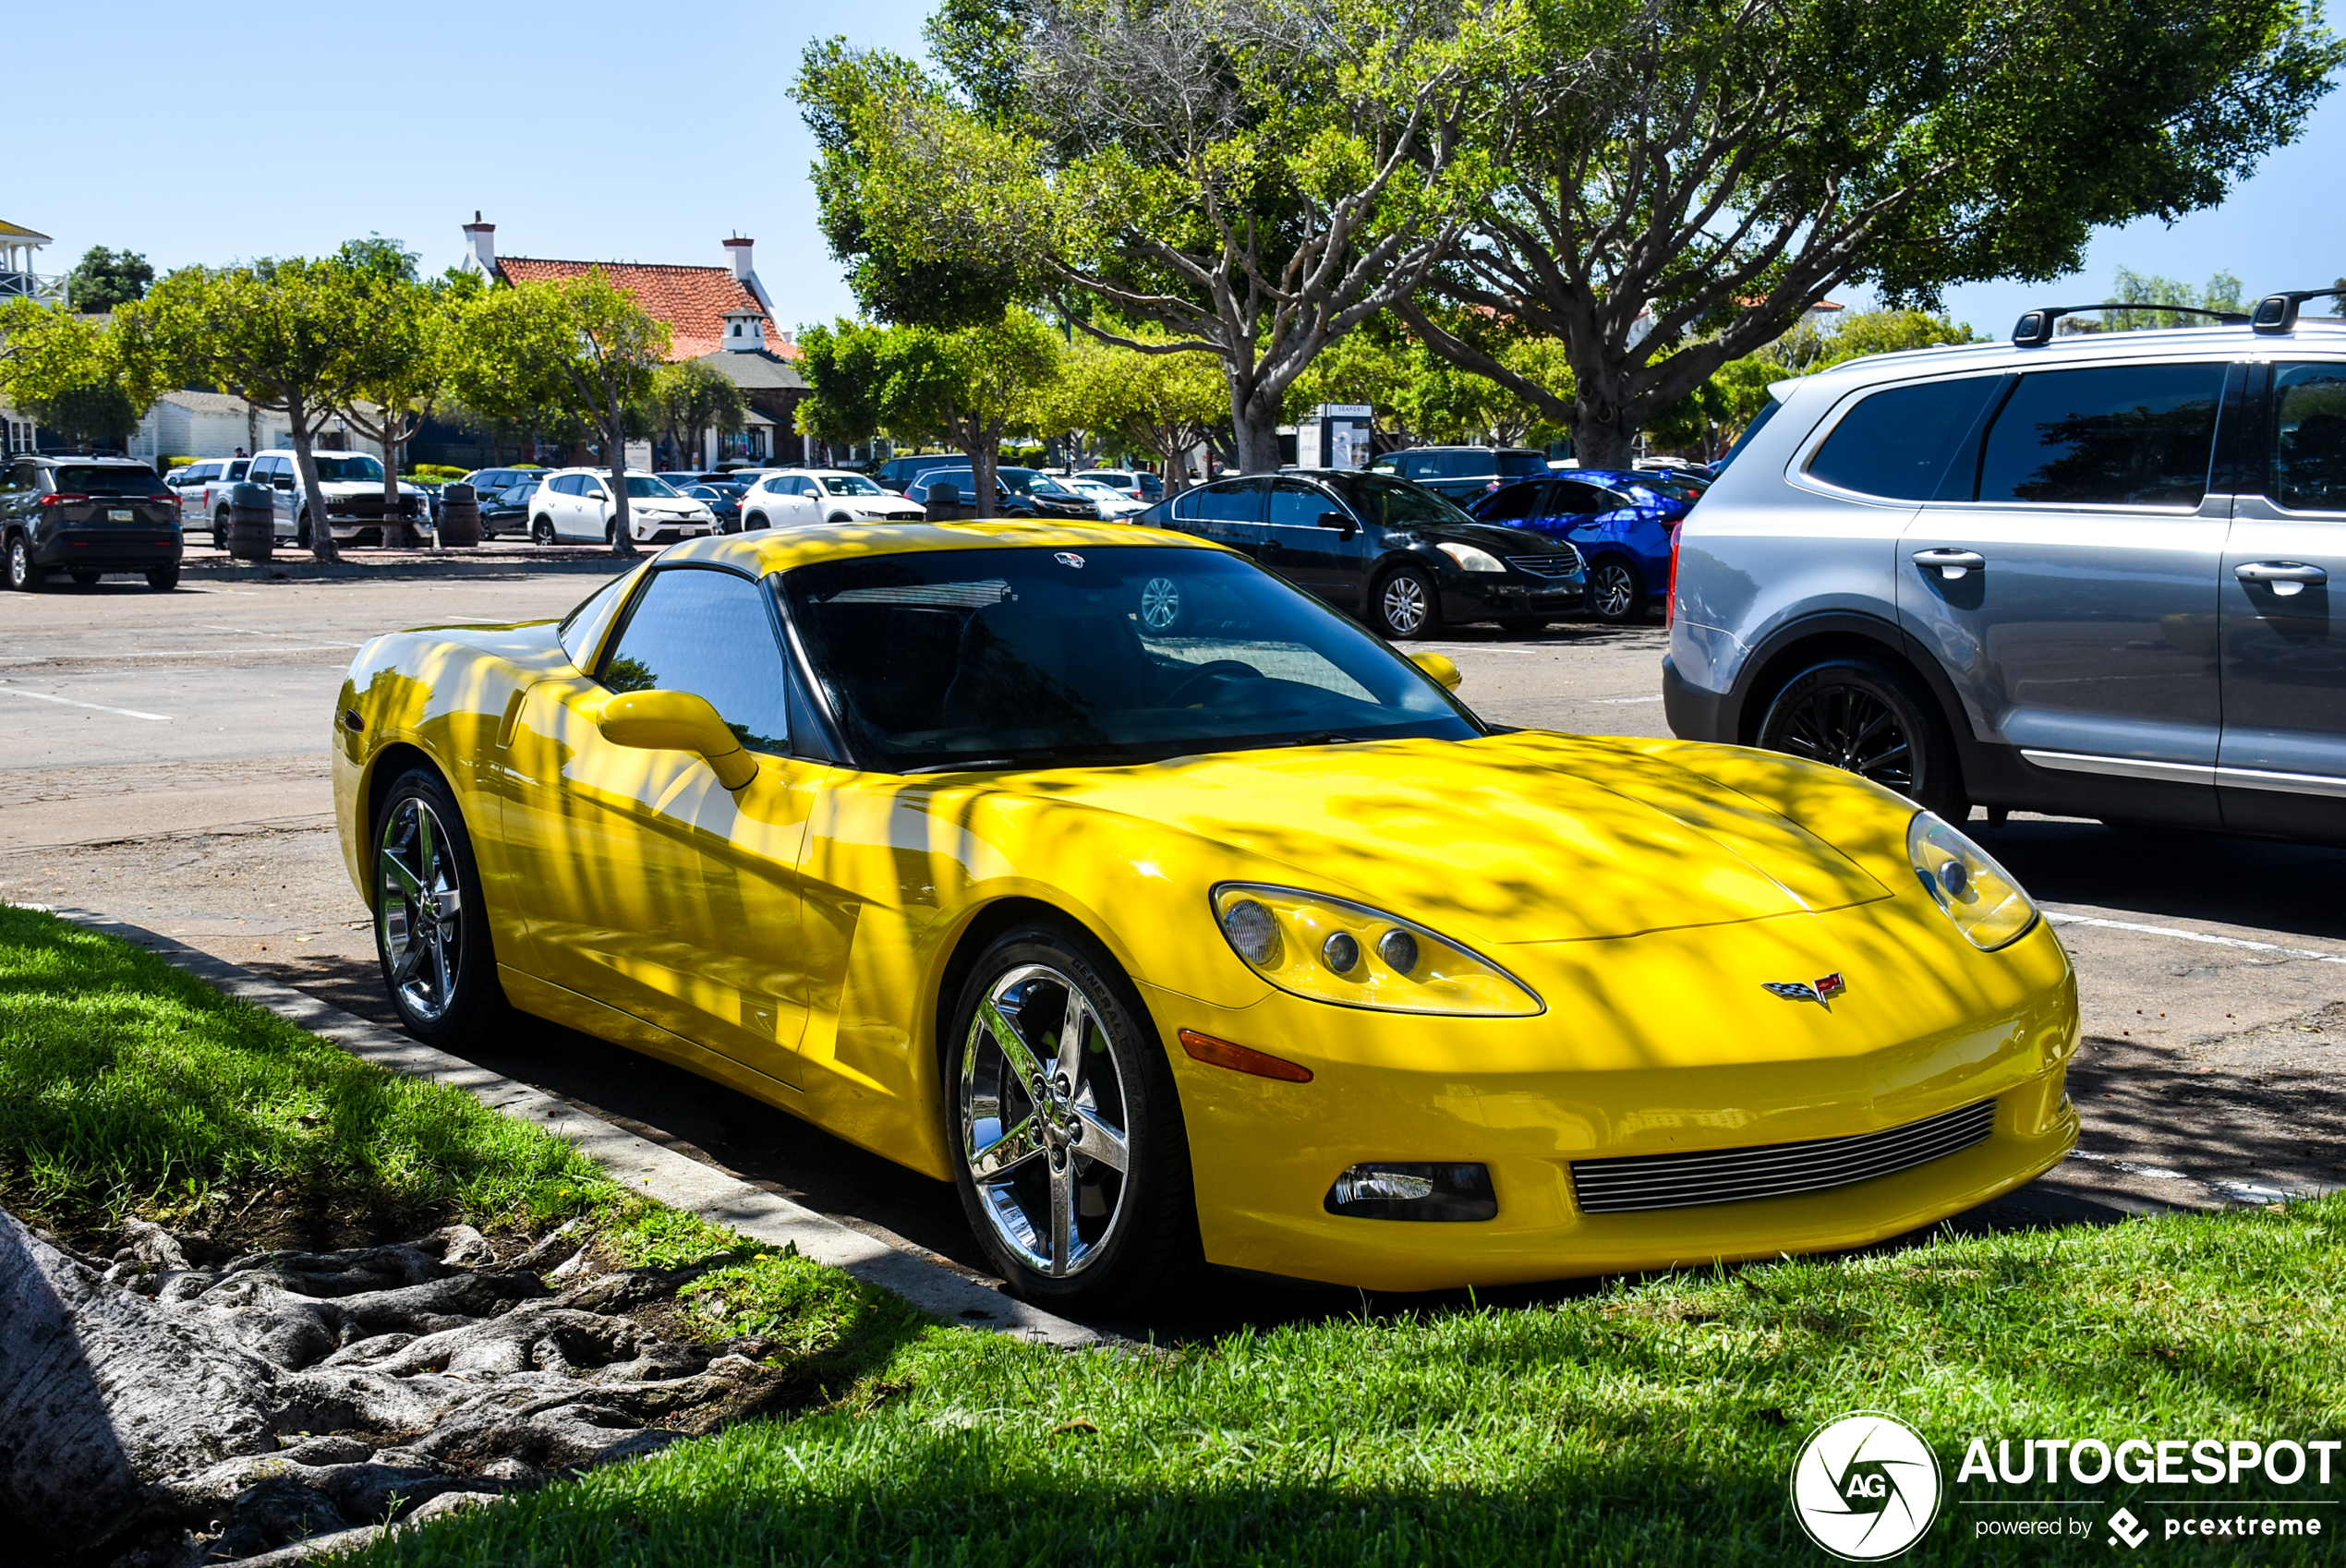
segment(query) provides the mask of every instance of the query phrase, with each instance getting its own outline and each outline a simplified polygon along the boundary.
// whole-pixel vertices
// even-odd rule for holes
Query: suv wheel
[[[1605,557],[1590,566],[1588,578],[1588,596],[1591,611],[1601,622],[1619,624],[1641,621],[1646,608],[1646,595],[1641,577],[1630,563],[1617,557]]]
[[[37,592],[42,587],[44,571],[33,562],[29,544],[21,534],[9,536],[6,547],[6,566],[9,587],[18,591]]]
[[[1433,580],[1421,570],[1412,566],[1401,566],[1381,580],[1371,598],[1371,620],[1374,629],[1391,640],[1408,640],[1430,635],[1440,630],[1440,601]]]
[[[540,515],[531,524],[531,537],[534,542],[540,546],[552,546],[558,542],[550,518]]]
[[[768,520],[763,513],[751,513],[744,525],[744,529],[750,531],[767,531],[770,526]]]
[[[306,508],[297,516],[295,534],[295,541],[296,548],[307,549],[312,548],[312,531],[309,514]]]
[[[230,516],[228,509],[224,506],[214,513],[212,533],[214,547],[224,550],[227,549],[229,540]]]
[[[1796,674],[1769,703],[1757,735],[1759,746],[1848,770],[1896,791],[1953,821],[1968,814],[1952,736],[1935,706],[1906,673],[1886,660],[1858,655],[1829,657]]]

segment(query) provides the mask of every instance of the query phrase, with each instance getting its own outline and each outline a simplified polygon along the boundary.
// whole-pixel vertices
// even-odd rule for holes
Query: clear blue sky
[[[852,5],[706,0],[678,9],[593,0],[526,6],[491,0],[417,0],[396,6],[252,2],[225,13],[208,7],[140,0],[108,13],[102,38],[74,6],[30,6],[9,24],[18,61],[104,59],[106,87],[97,100],[83,71],[27,68],[11,77],[9,122],[17,127],[0,217],[54,236],[42,266],[62,272],[93,243],[142,251],[157,267],[325,250],[370,230],[401,238],[435,271],[460,258],[462,223],[479,209],[509,254],[717,264],[727,233],[754,236],[757,269],[791,324],[828,320],[853,304],[814,225],[809,139],[785,91],[805,42],[833,33],[915,54],[930,0],[858,0]],[[2030,304],[2098,301],[2119,264],[2201,283],[2219,268],[2239,273],[2250,294],[2323,284],[2346,272],[2346,91],[2327,99],[2300,142],[2278,152],[2220,207],[2167,227],[2150,220],[2097,235],[2082,275],[2050,284],[1977,283],[1949,292],[1950,314],[1999,337]]]

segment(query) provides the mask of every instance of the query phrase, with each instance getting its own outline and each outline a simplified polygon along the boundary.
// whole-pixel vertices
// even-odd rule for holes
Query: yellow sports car
[[[509,1005],[692,1068],[959,1188],[976,1235],[1018,1292],[1061,1305],[1143,1299],[1199,1262],[1395,1291],[1530,1280],[1853,1246],[1916,1227],[2020,1185],[2062,1158],[2078,1125],[2062,1087],[2078,1021],[2066,957],[2026,895],[1959,830],[1850,773],[1742,748],[1500,730],[1456,701],[1457,669],[1435,653],[1410,659],[1235,552],[1131,526],[990,524],[810,528],[683,543],[599,590],[560,623],[429,628],[377,638],[356,659],[334,718],[336,803],[349,870],[372,909],[386,984],[416,1035],[457,1045]]]

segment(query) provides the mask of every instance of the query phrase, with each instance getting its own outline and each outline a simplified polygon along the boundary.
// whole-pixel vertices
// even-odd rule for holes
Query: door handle
[[[1982,555],[1975,551],[1943,548],[1917,551],[1911,559],[1919,567],[1938,570],[1945,581],[1959,581],[1970,571],[1985,569],[1986,561]]]
[[[2301,594],[2307,585],[2319,585],[2327,584],[2327,571],[2319,566],[2283,561],[2243,562],[2234,568],[2235,578],[2244,583],[2269,585],[2276,597],[2290,597]]]

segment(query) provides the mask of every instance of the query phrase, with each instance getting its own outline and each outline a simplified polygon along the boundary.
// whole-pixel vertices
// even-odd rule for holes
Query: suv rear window
[[[57,493],[142,497],[162,493],[163,486],[151,468],[128,465],[60,466],[54,473]]]
[[[2346,512],[2346,365],[2333,364],[2283,364],[2277,368],[2275,388],[2276,417],[2272,437],[2269,496],[2282,506],[2294,510]]]
[[[2227,368],[2221,364],[2119,366],[2026,374],[1987,433],[1977,495],[1982,501],[2196,506],[2206,494],[2216,420]]]
[[[1843,417],[1808,464],[1808,473],[1820,481],[1865,495],[1894,500],[1921,501],[1938,497],[1942,477],[1989,398],[2005,385],[2004,378],[1989,376],[1896,386],[1865,396]]]
[[[1547,460],[1539,452],[1503,452],[1497,454],[1497,473],[1503,476],[1544,476],[1548,471]]]

